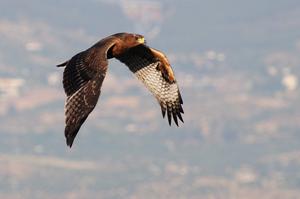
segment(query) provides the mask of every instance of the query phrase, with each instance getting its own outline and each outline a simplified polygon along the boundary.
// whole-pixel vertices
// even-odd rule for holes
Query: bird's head
[[[146,42],[144,38],[144,36],[137,34],[134,35],[134,36],[137,43],[140,44],[145,44]]]
[[[108,59],[110,58],[119,56],[126,51],[131,48],[136,46],[146,44],[146,42],[144,38],[144,36],[138,34],[126,33],[118,33],[111,36],[115,39],[115,41],[114,46],[110,48],[107,53],[107,57]]]
[[[145,41],[144,36],[138,34],[126,33],[120,33],[113,35],[117,37],[120,39],[124,42],[125,46],[132,47],[142,44],[145,44]]]

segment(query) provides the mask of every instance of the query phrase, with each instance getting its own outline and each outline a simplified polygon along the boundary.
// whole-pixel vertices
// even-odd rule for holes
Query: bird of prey
[[[146,45],[144,37],[138,34],[124,33],[117,33],[101,40],[88,49],[77,54],[70,59],[61,64],[56,67],[65,67],[63,74],[63,86],[67,97],[65,104],[65,135],[67,144],[70,148],[81,126],[95,107],[101,92],[101,87],[107,71],[108,65],[108,59],[115,58],[124,63],[149,90],[157,100],[161,107],[163,118],[167,114],[169,125],[171,125],[172,118],[178,127],[178,117],[183,123],[182,115],[184,112],[182,106],[183,102],[179,90],[173,71],[166,56],[161,52]]]

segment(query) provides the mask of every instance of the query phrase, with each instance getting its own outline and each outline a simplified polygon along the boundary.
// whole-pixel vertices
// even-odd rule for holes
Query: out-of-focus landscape
[[[300,4],[299,0],[247,1],[196,1],[166,0],[162,1],[134,0],[41,1],[35,0],[20,1],[1,0],[0,8],[0,197],[9,199],[28,198],[57,198],[82,199],[87,198],[164,199],[168,198],[193,199],[233,199],[238,198],[295,199],[300,197],[300,94],[299,90],[300,64]],[[105,79],[99,103],[81,129],[71,150],[66,146],[64,135],[64,103],[65,97],[61,82],[63,69],[55,66],[89,47],[100,39],[116,32],[133,32],[145,35],[148,45],[166,53],[174,69],[184,101],[184,125],[168,127],[166,119],[162,119],[160,107],[152,96],[123,64],[115,60],[110,60],[109,72]]]

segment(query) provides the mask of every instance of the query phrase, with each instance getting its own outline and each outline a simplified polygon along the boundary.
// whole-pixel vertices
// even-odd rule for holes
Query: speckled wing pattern
[[[83,51],[83,52],[79,53],[73,57],[68,61],[64,63],[66,67],[63,74],[63,85],[66,95],[69,96],[73,94],[77,91],[90,80],[92,79],[96,70],[91,67],[87,66],[89,65],[86,61],[87,56],[87,52]],[[62,65],[57,65],[60,66],[64,66]]]
[[[172,117],[178,127],[178,118],[183,122],[181,114],[184,113],[182,106],[183,102],[180,93],[176,80],[171,82],[166,76],[159,68],[159,64],[162,64],[152,53],[150,49],[145,45],[140,45],[130,49],[117,58],[122,62],[126,64],[132,72],[136,75],[138,79],[142,81],[144,85],[148,88],[158,101],[161,107],[163,118],[167,112],[168,121],[171,126]]]
[[[57,66],[66,66],[63,76],[63,84],[64,88],[67,98],[65,104],[65,133],[66,141],[67,145],[71,147],[76,136],[81,126],[95,107],[97,103],[98,99],[100,95],[100,91],[106,72],[106,68],[103,70],[97,70],[97,67],[91,66],[91,64],[88,60],[92,54],[91,52],[88,53],[84,51],[74,56],[71,60]]]

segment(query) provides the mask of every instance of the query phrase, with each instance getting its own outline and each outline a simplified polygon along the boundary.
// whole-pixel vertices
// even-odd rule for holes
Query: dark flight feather
[[[69,97],[67,98],[65,106],[66,124],[65,130],[65,134],[67,145],[71,147],[74,140],[81,126],[87,118],[90,113],[95,107],[97,103],[100,93],[101,86],[104,79],[104,78],[94,78],[90,80],[77,91]]]

